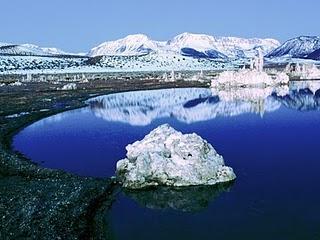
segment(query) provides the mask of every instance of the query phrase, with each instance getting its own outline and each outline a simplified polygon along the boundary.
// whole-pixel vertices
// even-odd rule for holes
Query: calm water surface
[[[216,187],[197,187],[178,190],[163,188],[152,191],[120,193],[110,212],[106,217],[110,238],[117,239],[320,239],[320,142],[320,92],[317,88],[320,84],[307,82],[276,89],[236,89],[224,91],[212,91],[208,89],[174,89],[121,93],[99,97],[89,101],[89,107],[59,114],[42,120],[33,124],[22,131],[14,138],[13,147],[44,167],[60,169],[80,175],[105,177],[114,175],[116,161],[124,158],[126,145],[142,138],[152,130],[161,124],[168,123],[176,129],[185,133],[195,132],[210,142],[219,153],[224,156],[226,164],[232,167],[237,175],[236,181],[232,184]]]

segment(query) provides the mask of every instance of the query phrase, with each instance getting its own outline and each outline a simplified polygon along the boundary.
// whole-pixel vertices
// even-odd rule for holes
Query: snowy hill
[[[20,44],[22,45],[14,44],[9,44],[3,43],[5,44],[0,43],[0,54],[3,55],[15,55],[36,56],[44,56],[65,55],[72,55],[56,48],[43,48],[36,45],[30,44]]]
[[[257,49],[259,48],[265,53],[269,52],[280,45],[279,41],[272,39],[259,39],[257,38],[249,39],[233,37],[214,37],[209,35],[199,34],[184,33],[177,36],[172,40],[167,42],[171,49],[176,52],[182,52],[183,54],[185,48],[193,49],[197,51],[206,53],[215,52],[231,58],[244,57],[251,57],[257,54]]]
[[[59,72],[68,72],[76,70],[78,71],[82,68],[87,66],[86,62],[88,58],[82,57],[84,58],[78,57],[54,57],[28,56],[0,55],[0,74],[17,73],[25,74],[28,73],[43,73],[52,72],[50,73]]]
[[[279,41],[272,39],[257,39],[259,38],[248,39],[232,37],[214,37],[209,35],[199,34],[183,33],[166,42],[155,41],[142,34],[130,35],[122,39],[103,43],[91,50],[88,54],[89,56],[110,55],[120,55],[124,56],[143,55],[151,53],[168,54],[178,54],[200,58],[228,58],[250,57],[254,56],[259,48],[266,54],[280,45]]]
[[[122,39],[114,41],[105,42],[94,48],[87,54],[92,57],[96,56],[107,55],[119,55],[126,56],[139,55],[143,55],[147,54],[151,52],[157,51],[157,49],[162,47],[165,43],[154,41],[150,39],[145,35],[140,34],[130,35]]]
[[[4,55],[0,55],[0,74],[3,74],[50,73],[87,72],[115,72],[168,71],[190,71],[232,69],[237,68],[245,63],[242,60],[226,61],[207,59],[198,59],[191,57],[186,57],[181,55],[152,53],[147,55],[139,56],[100,56],[96,57],[66,56],[26,56]]]
[[[140,56],[100,56],[89,59],[88,62],[95,65],[95,66],[116,71],[120,70],[121,71],[131,72],[132,71],[169,71],[176,70],[174,71],[205,70],[212,70],[231,69],[238,68],[245,63],[243,60],[216,60],[205,58],[198,59],[193,57],[183,56],[179,54],[167,53],[151,53],[146,55]]]
[[[270,58],[279,57],[287,57],[300,58],[304,58],[308,56],[310,54],[318,49],[320,49],[320,37],[310,36],[299,36],[301,37],[294,38],[287,41],[283,44],[266,55],[266,57]]]

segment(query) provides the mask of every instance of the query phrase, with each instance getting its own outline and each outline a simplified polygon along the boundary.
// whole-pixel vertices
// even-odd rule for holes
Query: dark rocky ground
[[[46,83],[30,83],[19,86],[6,86],[0,88],[0,227],[0,239],[104,239],[110,239],[110,233],[104,216],[112,204],[119,189],[114,179],[104,179],[86,178],[73,175],[61,171],[41,168],[20,154],[11,150],[11,140],[15,133],[32,122],[59,112],[85,106],[84,101],[92,96],[122,91],[178,87],[206,87],[206,83],[192,82],[186,82],[162,83],[156,80],[114,80],[107,81],[99,80],[79,84],[77,90],[65,91],[56,91],[57,85]],[[8,118],[9,115],[21,113],[27,112],[29,114]]]

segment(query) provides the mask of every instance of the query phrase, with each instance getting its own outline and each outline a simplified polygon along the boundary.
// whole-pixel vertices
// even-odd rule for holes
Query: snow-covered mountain
[[[92,49],[88,54],[89,56],[110,55],[122,55],[126,56],[141,55],[152,53],[168,54],[169,53],[202,58],[225,58],[252,57],[257,53],[257,49],[261,49],[264,54],[274,49],[280,45],[279,41],[272,39],[260,39],[256,38],[250,39],[231,37],[215,37],[208,35],[201,34],[183,33],[166,42],[155,41],[144,35],[140,34],[134,35],[130,35],[122,39],[103,43]]]
[[[269,53],[265,56],[270,58],[277,57],[285,57],[300,58],[304,58],[306,57],[313,52],[319,49],[320,49],[320,37],[312,36],[299,36],[301,37],[294,38],[287,41],[280,46]]]
[[[59,49],[55,48],[46,48],[40,47],[36,45],[30,44],[23,44],[17,45],[19,44],[11,44],[3,43],[5,44],[0,43],[0,54],[4,55],[16,55],[37,56],[44,56],[65,55],[72,55],[69,53],[67,53]]]
[[[156,51],[165,45],[165,43],[151,40],[150,38],[145,35],[141,34],[136,34],[134,35],[130,35],[122,39],[114,41],[105,42],[94,48],[89,51],[88,55],[94,57],[94,56],[109,55],[120,55],[125,56],[140,55],[144,55]]]
[[[259,50],[268,57],[267,62],[271,65],[284,64],[292,61],[309,62],[315,60],[320,60],[320,37],[299,37],[288,41],[281,45],[277,40],[269,39],[261,39],[255,38],[249,39],[233,37],[216,37],[200,34],[183,33],[168,41],[155,41],[142,34],[131,35],[119,40],[104,43],[94,48],[87,54],[71,54],[55,48],[45,48],[30,44],[13,44],[0,42],[0,74],[8,74],[17,73],[24,74],[32,71],[32,73],[57,72],[74,72],[78,71],[93,72],[123,72],[146,71],[169,71],[232,70],[237,69],[249,63],[250,58],[256,56]]]
[[[214,52],[219,53],[225,56],[233,58],[240,57],[251,57],[257,54],[256,50],[260,48],[264,53],[266,53],[274,49],[280,45],[279,41],[272,39],[261,39],[255,38],[249,39],[233,37],[216,37],[208,35],[200,34],[183,33],[177,36],[172,40],[167,42],[167,44],[173,51],[177,52],[184,53],[185,49],[191,49],[208,54],[210,57],[210,53]]]

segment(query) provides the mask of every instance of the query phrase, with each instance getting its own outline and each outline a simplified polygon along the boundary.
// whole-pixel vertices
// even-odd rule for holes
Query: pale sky
[[[247,37],[274,38],[283,41],[301,35],[320,35],[319,18],[320,0],[314,0],[222,0],[217,1],[211,0],[164,0],[158,1],[146,0],[54,0],[50,1],[38,0],[1,0],[1,19],[0,42],[19,43],[33,43],[45,47],[57,47],[69,52],[86,52],[91,48],[104,41],[118,39],[129,34],[142,33],[156,40],[168,40],[181,32],[203,33],[218,36],[230,36]]]

